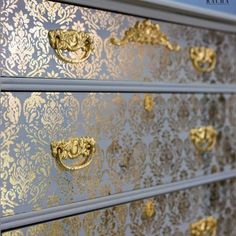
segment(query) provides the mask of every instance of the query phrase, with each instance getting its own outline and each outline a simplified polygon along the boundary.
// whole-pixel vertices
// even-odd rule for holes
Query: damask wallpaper
[[[171,42],[175,42],[180,45],[181,50],[177,52],[172,52],[163,46],[145,45],[135,43],[131,43],[122,46],[118,46],[111,44],[110,39],[113,37],[122,38],[125,32],[128,28],[133,27],[136,22],[142,20],[141,18],[104,11],[69,5],[43,0],[2,0],[0,4],[1,8],[1,27],[0,31],[1,37],[1,48],[0,55],[1,57],[0,68],[2,76],[48,78],[69,78],[103,80],[122,80],[145,81],[154,81],[184,83],[192,82],[197,83],[207,82],[208,83],[235,83],[236,57],[236,35],[232,34],[160,21],[152,21],[159,24],[161,32],[165,33]],[[49,44],[48,31],[55,29],[72,29],[89,33],[94,41],[94,51],[90,57],[85,61],[78,64],[74,64],[66,63],[57,58],[54,51]],[[195,70],[189,57],[189,47],[204,47],[211,48],[216,51],[217,59],[215,68],[212,72],[200,73]],[[75,51],[72,56],[78,56]]]
[[[151,199],[142,200],[89,213],[42,224],[5,233],[2,236],[43,236],[47,235],[54,236],[70,235],[71,236],[80,235],[93,236],[98,235],[127,236],[131,235],[142,236],[192,236],[190,232],[190,225],[209,216],[214,217],[217,221],[216,232],[216,236],[236,236],[236,230],[235,226],[236,222],[236,180],[228,180],[228,181],[212,184],[169,194],[158,196]],[[204,232],[209,236],[214,234]]]
[[[1,209],[4,216],[22,213],[108,195],[157,185],[236,168],[236,96],[232,94],[225,95],[219,94],[149,94],[153,102],[151,109],[147,110],[145,106],[145,94],[125,93],[80,93],[2,92],[0,102],[2,116],[1,129],[1,164],[2,168],[1,177]],[[96,142],[96,151],[91,164],[85,168],[77,171],[68,171],[60,167],[51,154],[50,145],[51,141],[77,137],[86,136],[93,137]],[[217,133],[217,143],[212,151],[200,154],[196,150],[189,137],[189,131],[193,128],[212,125]]]

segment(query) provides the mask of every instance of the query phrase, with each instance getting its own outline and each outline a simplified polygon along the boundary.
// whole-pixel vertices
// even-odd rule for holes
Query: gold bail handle
[[[208,152],[212,150],[216,143],[217,135],[217,131],[211,126],[205,126],[207,127],[194,128],[190,130],[189,136],[192,142],[196,149],[199,153],[203,153]]]
[[[81,169],[87,166],[92,162],[94,153],[95,153],[95,141],[93,138],[89,137],[77,137],[75,138],[71,138],[67,140],[53,141],[51,143],[52,156],[55,158],[62,167],[68,170],[76,170]],[[80,163],[76,165],[72,166],[68,165],[65,161],[71,159],[79,159]]]
[[[93,40],[89,34],[84,32],[73,30],[72,29],[68,30],[57,29],[55,30],[51,30],[48,32],[49,42],[51,46],[54,50],[58,58],[65,62],[70,63],[80,63],[88,59],[94,49],[94,44]],[[81,53],[79,57],[80,58],[70,58],[64,55],[62,51],[67,51],[71,52],[80,51]]]

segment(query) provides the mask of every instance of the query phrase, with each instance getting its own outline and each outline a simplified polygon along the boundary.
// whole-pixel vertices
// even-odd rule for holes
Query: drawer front
[[[141,18],[88,8],[69,5],[43,0],[34,1],[28,0],[3,0],[1,17],[3,24],[1,31],[2,37],[2,44],[0,68],[3,76],[26,77],[94,79],[103,80],[125,80],[150,82],[155,81],[181,83],[235,83],[236,57],[236,35],[222,32],[157,21],[145,21]],[[78,32],[71,31],[52,33],[49,41],[48,31],[57,29],[67,30],[72,29]],[[79,32],[86,32],[86,36],[82,36]],[[118,42],[126,35],[123,41]],[[139,32],[140,37],[135,36]],[[112,41],[111,37],[117,39]]]
[[[57,236],[62,235],[115,235],[120,236],[127,235],[141,235],[192,236],[234,236],[236,232],[235,228],[236,220],[236,207],[235,203],[236,193],[236,184],[235,180],[209,185],[156,197],[150,199],[142,200],[85,214],[21,229],[9,232],[3,233],[3,236],[28,235],[40,236],[47,235]],[[203,226],[206,221],[207,229]],[[214,188],[214,192],[210,191]]]
[[[1,200],[4,216],[45,208],[137,189],[149,187],[232,169],[236,168],[236,122],[236,95],[182,94],[164,94],[100,93],[77,93],[3,92],[1,96],[1,111],[3,119],[1,125],[1,161],[3,170],[1,178],[3,182]],[[204,136],[198,143],[190,138],[190,130],[197,135]],[[64,145],[54,142],[54,151],[50,150],[52,141],[59,141],[65,139]],[[205,133],[194,128],[204,127],[214,129]],[[85,147],[78,150],[78,142]],[[206,138],[209,134],[215,136]],[[215,135],[210,133],[214,131]]]

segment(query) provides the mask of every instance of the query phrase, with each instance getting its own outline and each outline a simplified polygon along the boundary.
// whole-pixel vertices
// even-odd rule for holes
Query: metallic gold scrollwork
[[[91,163],[93,154],[95,153],[95,141],[93,138],[87,137],[83,137],[79,138],[72,138],[68,140],[54,141],[51,142],[51,148],[53,157],[56,158],[56,159],[61,166],[68,170],[77,170],[83,168],[87,166]],[[73,159],[77,158],[80,158],[80,162],[78,165],[72,166],[67,165],[64,161],[64,160]]]
[[[191,236],[216,236],[217,225],[217,221],[214,217],[210,216],[210,217],[205,218],[201,220],[190,225],[190,230]]]
[[[209,48],[201,47],[193,47],[189,49],[190,58],[191,58],[193,65],[196,70],[200,72],[208,72],[212,71],[215,67],[216,63],[216,53],[213,49]]]
[[[122,39],[111,38],[110,40],[112,44],[118,45],[119,46],[124,45],[131,42],[135,42],[143,44],[159,45],[163,45],[164,46],[168,49],[172,51],[179,51],[181,47],[177,44],[172,44],[170,43],[168,38],[165,34],[160,31],[160,26],[157,24],[152,23],[150,20],[145,20],[143,21],[139,21],[132,27],[125,31],[125,33]]]
[[[144,100],[144,109],[149,112],[153,110],[154,104],[153,97],[150,95],[145,95]]]
[[[90,35],[84,32],[79,32],[75,30],[64,30],[58,29],[56,30],[51,30],[48,32],[49,42],[51,46],[55,51],[59,59],[60,59],[65,62],[72,63],[79,63],[85,61],[90,55],[94,48],[94,44],[93,40]],[[64,51],[66,50],[70,52],[74,52],[80,50],[81,54],[80,58],[70,58],[64,55],[63,54],[63,49]]]
[[[154,217],[156,213],[155,210],[155,206],[153,200],[148,200],[145,204],[143,210],[142,216],[141,216],[143,220],[146,219],[148,219]]]
[[[189,134],[191,140],[193,144],[199,153],[203,153],[206,152],[211,151],[216,143],[217,134],[216,130],[212,127],[210,126],[206,126],[208,127],[203,127],[191,129],[190,133]]]

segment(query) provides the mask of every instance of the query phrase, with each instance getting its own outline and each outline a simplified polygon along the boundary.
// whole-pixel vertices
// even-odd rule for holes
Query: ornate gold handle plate
[[[90,35],[84,32],[80,32],[72,29],[68,30],[57,29],[55,30],[51,30],[48,32],[49,42],[51,46],[55,51],[55,52],[59,59],[60,59],[65,62],[70,63],[79,63],[84,61],[87,60],[94,48],[94,44],[93,40]],[[72,52],[79,51],[79,58],[70,58],[63,54],[63,51],[67,51]]]
[[[125,31],[123,38],[119,39],[115,38],[111,38],[110,40],[112,44],[120,46],[123,45],[133,42],[143,44],[160,45],[164,46],[171,51],[179,51],[181,47],[177,44],[171,44],[168,38],[164,33],[160,31],[160,26],[157,24],[152,23],[150,20],[145,20],[143,21],[139,21],[132,27]]]
[[[67,140],[53,141],[51,143],[51,148],[53,157],[56,159],[61,166],[68,170],[78,170],[87,166],[92,162],[93,156],[95,152],[95,141],[93,138],[87,137],[76,138],[72,138]],[[77,158],[79,159],[79,163],[73,166],[68,165],[68,164],[64,161],[72,159],[76,159]]]
[[[207,152],[212,150],[216,143],[217,134],[216,130],[213,127],[209,126],[205,126],[207,127],[203,127],[191,129],[190,133],[189,134],[191,140],[193,144],[199,153],[202,153]]]
[[[213,217],[212,216],[202,219],[201,220],[190,225],[190,230],[191,236],[216,236],[217,226],[217,220]]]
[[[194,67],[197,71],[202,72],[208,72],[212,71],[215,67],[216,63],[216,53],[213,49],[209,48],[201,47],[193,47],[189,49],[190,58],[192,61]]]

